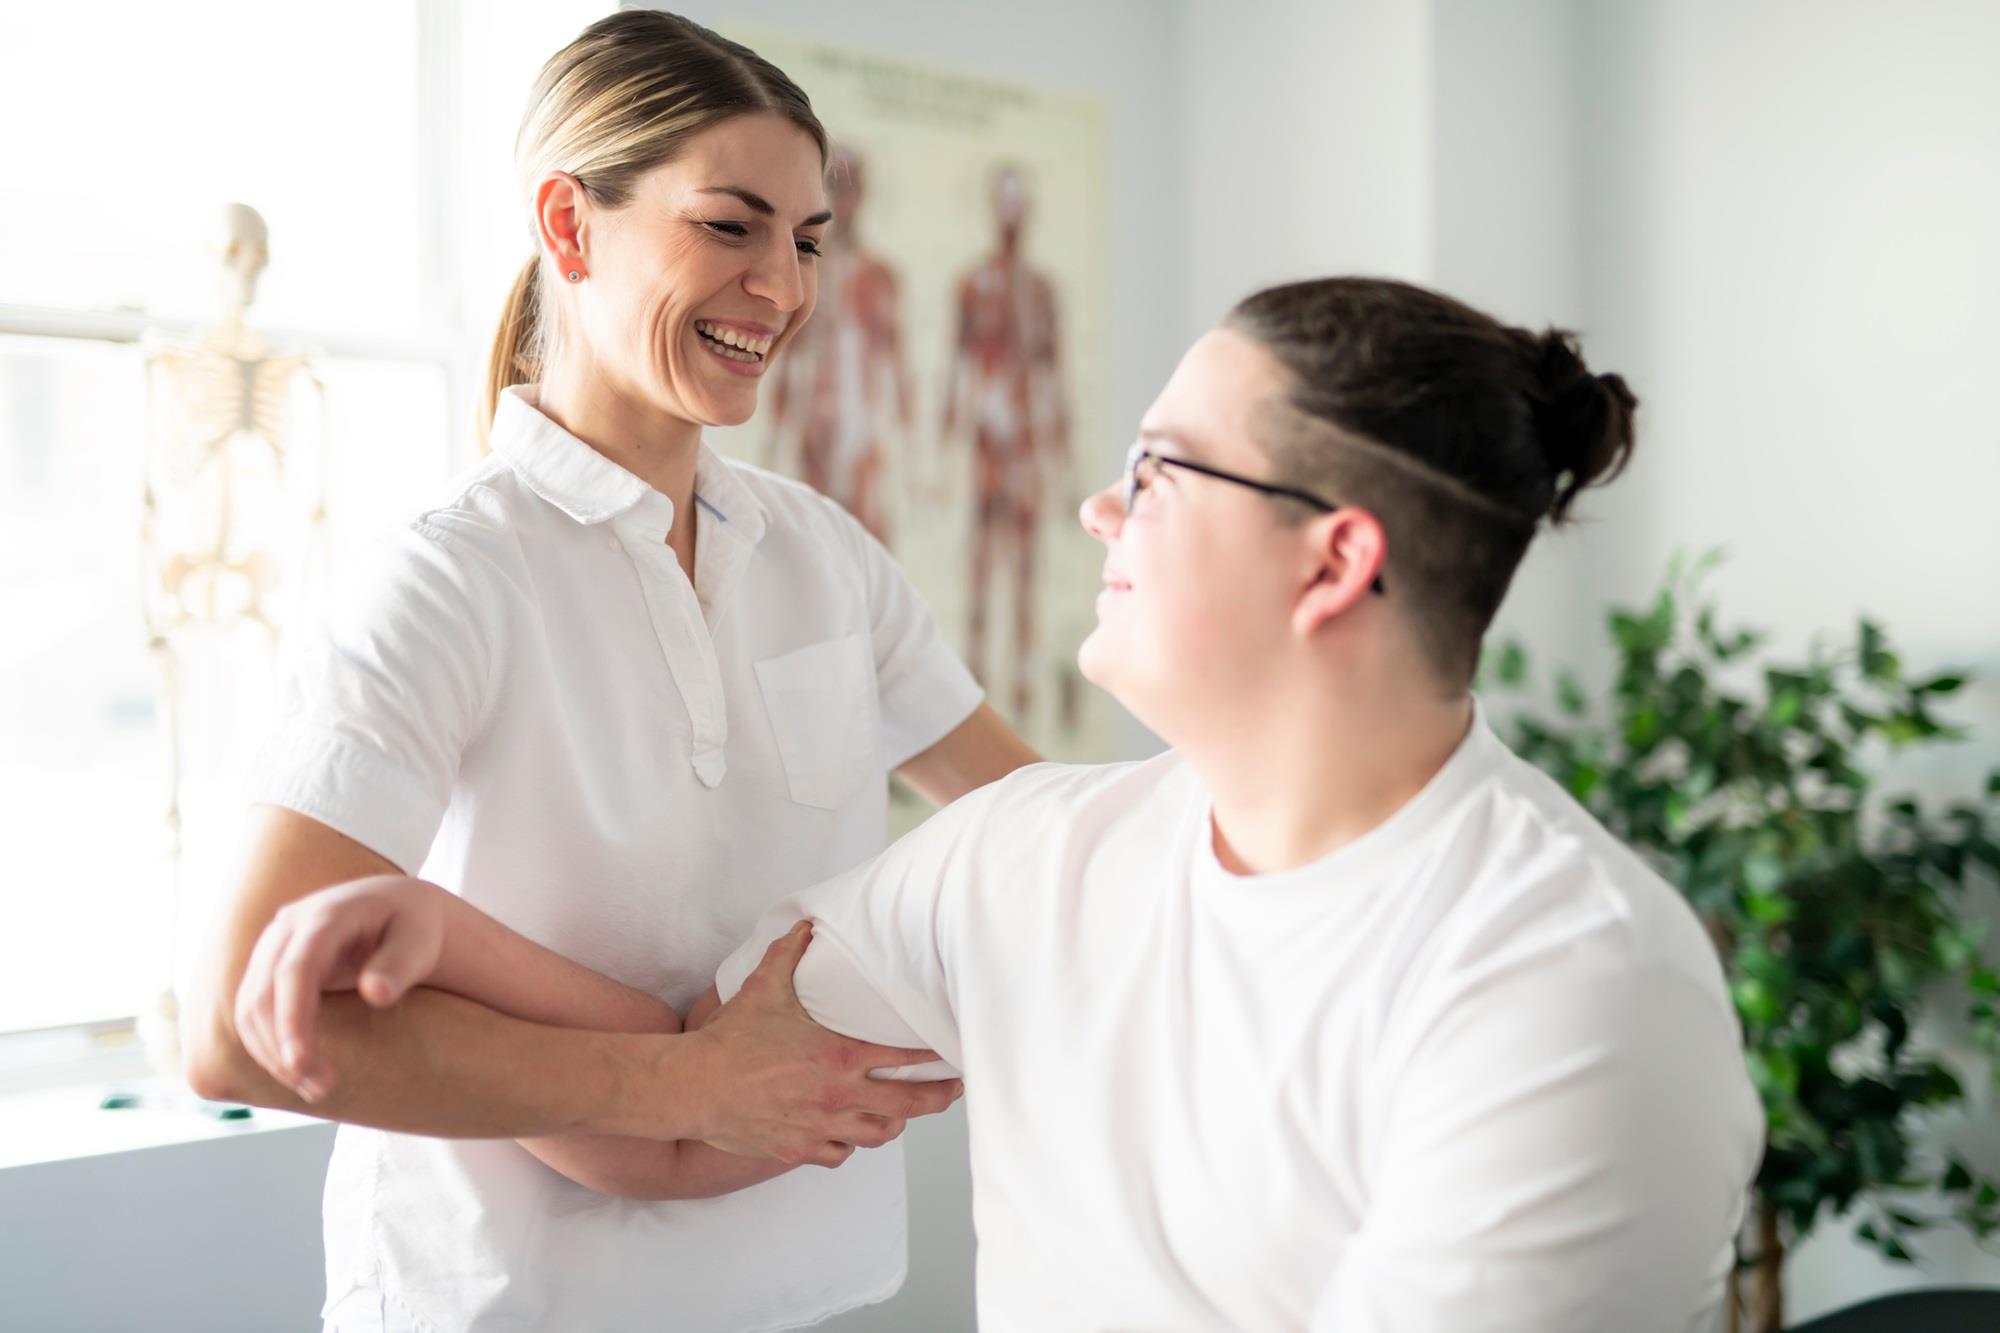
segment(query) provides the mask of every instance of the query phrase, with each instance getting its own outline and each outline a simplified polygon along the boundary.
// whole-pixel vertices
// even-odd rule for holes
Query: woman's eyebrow
[[[697,192],[708,194],[724,194],[734,197],[758,214],[768,217],[775,216],[776,210],[768,201],[752,191],[736,186],[718,186],[705,188]],[[803,227],[821,225],[830,221],[834,214],[829,210],[823,210],[798,223]]]

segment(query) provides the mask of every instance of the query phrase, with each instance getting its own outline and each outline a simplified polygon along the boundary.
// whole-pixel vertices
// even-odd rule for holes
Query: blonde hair
[[[516,167],[528,198],[550,171],[572,174],[593,204],[614,209],[628,203],[637,179],[677,156],[691,136],[725,119],[746,113],[771,112],[784,116],[812,136],[826,162],[828,139],[804,92],[780,70],[748,48],[677,15],[647,10],[619,12],[592,24],[544,65],[535,83],[516,143]],[[508,386],[535,381],[556,344],[553,310],[541,299],[548,260],[538,245],[515,279],[502,310],[490,357],[480,420],[482,440],[490,428],[500,395]]]

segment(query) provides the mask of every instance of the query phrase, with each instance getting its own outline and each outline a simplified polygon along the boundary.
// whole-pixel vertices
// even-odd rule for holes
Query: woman
[[[862,1068],[922,1055],[839,1043],[782,1014],[697,1068],[680,1058],[680,1013],[772,900],[877,854],[885,841],[885,767],[941,804],[1034,758],[989,708],[886,553],[848,516],[806,489],[724,461],[701,444],[702,428],[749,418],[763,373],[812,313],[827,141],[802,91],[751,51],[672,15],[630,11],[597,22],[547,64],[537,84],[516,149],[537,237],[495,342],[489,458],[406,529],[334,618],[251,782],[258,808],[247,870],[222,923],[187,1033],[191,1083],[207,1095],[310,1109],[375,1129],[343,1128],[328,1176],[328,1322],[336,1328],[767,1328],[803,1323],[894,1291],[904,1268],[901,1152],[869,1153],[842,1171],[783,1174],[788,1163],[837,1164],[953,1098],[866,1080]],[[502,922],[621,984],[598,1027],[648,1035],[649,1071],[679,1070],[640,1128],[662,1141],[575,1132],[603,1087],[544,1084],[529,1057],[579,1039],[523,1020],[561,1021],[560,1009],[515,1006],[506,1014],[430,989],[383,1013],[330,1003],[318,1029],[339,1084],[310,1064],[279,1085],[245,1054],[231,1003],[259,933],[297,925],[285,906],[328,884],[418,867]],[[767,1156],[739,1158],[692,1141],[692,1132]]]
[[[1469,693],[1482,637],[1539,523],[1563,521],[1579,490],[1618,471],[1631,450],[1634,399],[1619,377],[1590,373],[1566,335],[1510,329],[1446,297],[1394,282],[1334,278],[1256,293],[1193,347],[1145,417],[1122,478],[1083,505],[1083,524],[1107,549],[1097,627],[1080,651],[1080,666],[1174,748],[1142,764],[1028,768],[952,807],[859,869],[777,905],[718,975],[726,1004],[697,1042],[773,988],[749,963],[802,916],[816,939],[797,972],[798,997],[837,1031],[936,1050],[967,1082],[983,1331],[1252,1329],[1395,1333],[1450,1329],[1681,1333],[1714,1326],[1763,1126],[1717,957],[1686,902],[1551,781],[1505,750]],[[318,948],[366,940],[353,923],[385,914],[410,930],[465,992],[532,1004],[541,985],[530,948],[439,890],[404,878],[338,888],[323,897]],[[425,976],[357,947],[392,989]],[[309,990],[339,978],[306,963],[287,982]]]

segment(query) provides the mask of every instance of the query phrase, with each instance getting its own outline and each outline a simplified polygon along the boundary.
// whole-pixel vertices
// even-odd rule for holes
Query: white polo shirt
[[[1349,1333],[1684,1333],[1711,1328],[1762,1140],[1762,1115],[1741,1059],[1739,1030],[1712,945],[1681,897],[1480,722],[1427,787],[1380,827],[1320,862],[1277,875],[1233,876],[1214,857],[1210,801],[1196,773],[1174,753],[1138,765],[1028,767],[953,804],[870,864],[776,906],[718,976],[731,995],[769,940],[804,915],[817,923],[796,987],[814,1017],[849,1036],[934,1049],[965,1076],[977,1236],[977,1306],[981,1333],[1203,1333],[1223,1329]]]
[[[886,842],[886,773],[942,738],[976,708],[981,693],[890,556],[843,510],[807,488],[702,450],[696,475],[697,561],[692,586],[666,543],[673,503],[542,416],[529,389],[508,391],[492,431],[493,457],[460,478],[446,501],[411,521],[337,605],[298,669],[286,718],[255,764],[249,796],[308,815],[456,892],[517,932],[684,1010],[773,901],[876,855]],[[409,1326],[447,1330],[763,1330],[789,1327],[892,1294],[907,1268],[902,1145],[858,1155],[838,1171],[801,1170],[720,1199],[650,1203],[616,1200],[571,1183],[509,1141],[453,1142],[342,1126],[325,1188],[329,1321],[343,1330]]]

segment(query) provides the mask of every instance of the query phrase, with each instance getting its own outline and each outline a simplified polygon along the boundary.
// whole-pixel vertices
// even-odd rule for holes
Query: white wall
[[[1632,471],[1601,502],[1606,540],[1584,576],[1585,603],[1643,594],[1673,549],[1725,544],[1733,554],[1716,587],[1733,613],[1776,629],[1779,647],[1796,652],[1818,631],[1844,632],[1862,610],[1884,621],[1916,668],[1973,665],[1988,678],[1962,711],[1979,738],[1948,759],[1898,771],[1930,789],[1964,792],[2000,758],[2000,527],[1992,513],[2000,476],[2000,7],[1974,0],[1893,5],[1776,0],[1754,5],[1659,1],[1578,8],[1576,55],[1588,143],[1582,157],[1584,308],[1609,363],[1630,369],[1648,401],[1646,435]],[[1892,1286],[1951,1280],[2000,1283],[2000,1264],[1952,1235],[1926,1243],[1927,1273],[1878,1264],[1835,1227],[1806,1244],[1791,1270],[1793,1314],[1801,1318]],[[2000,1141],[1990,1118],[1954,1133],[1999,1168]]]
[[[320,1328],[318,1314],[324,1289],[318,1201],[334,1133],[330,1126],[313,1126],[0,1170],[0,1328],[37,1333],[101,1333],[105,1330],[144,1329],[152,1333],[302,1333]]]

